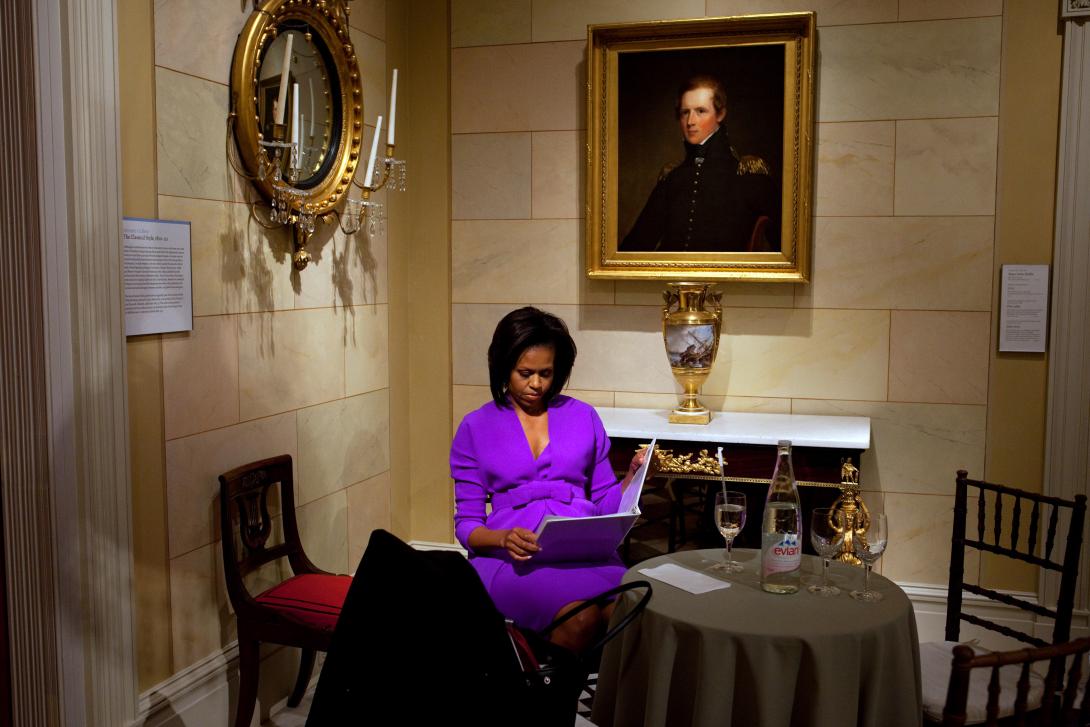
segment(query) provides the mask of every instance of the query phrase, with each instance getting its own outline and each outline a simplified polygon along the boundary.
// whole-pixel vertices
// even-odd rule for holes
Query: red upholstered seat
[[[292,577],[260,594],[255,600],[262,605],[275,609],[286,618],[308,627],[330,632],[334,630],[344,600],[352,581],[350,575],[304,574]]]

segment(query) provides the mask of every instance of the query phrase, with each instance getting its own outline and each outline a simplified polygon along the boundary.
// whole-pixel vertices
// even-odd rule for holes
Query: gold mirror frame
[[[277,197],[277,183],[259,174],[262,153],[260,143],[263,139],[257,108],[257,88],[262,56],[286,21],[297,20],[305,22],[325,45],[334,61],[336,81],[330,88],[340,96],[340,118],[333,118],[331,126],[339,126],[338,147],[329,151],[332,161],[324,177],[308,188],[295,190],[298,194],[292,199],[289,224],[294,227],[294,244],[293,265],[298,270],[304,269],[311,259],[305,248],[317,219],[330,224],[337,216],[336,208],[350,190],[359,159],[363,133],[363,101],[359,67],[350,36],[347,4],[341,0],[263,0],[255,9],[240,33],[235,47],[230,78],[231,106],[228,118],[228,138],[233,135],[244,170],[235,169],[254,185],[266,203],[272,203]],[[267,229],[281,226],[262,221],[254,211],[259,202],[251,202],[251,215]]]

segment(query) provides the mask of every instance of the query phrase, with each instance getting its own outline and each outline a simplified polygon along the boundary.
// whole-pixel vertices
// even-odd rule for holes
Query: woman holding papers
[[[623,491],[642,462],[642,452],[636,455],[623,482],[616,479],[609,462],[610,443],[595,409],[591,405],[560,394],[570,375],[577,347],[560,318],[528,306],[511,312],[499,322],[487,354],[493,400],[464,417],[453,440],[450,459],[456,501],[455,532],[499,610],[522,627],[538,630],[583,601],[619,584],[625,568],[616,553],[608,561],[580,563],[535,563],[534,554],[539,551],[534,531],[546,515],[581,517],[616,512]],[[609,617],[609,610],[591,607],[552,632],[552,640],[577,652],[590,643]],[[486,501],[491,497],[491,512],[486,514]]]

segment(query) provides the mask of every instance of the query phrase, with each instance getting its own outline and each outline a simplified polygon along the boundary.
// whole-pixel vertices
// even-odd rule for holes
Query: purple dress
[[[453,440],[450,457],[451,471],[455,484],[455,535],[470,552],[470,559],[499,610],[522,627],[539,630],[546,626],[563,606],[574,601],[585,600],[619,584],[626,569],[617,555],[605,562],[536,564],[532,558],[526,562],[513,561],[505,550],[493,549],[477,554],[467,545],[470,532],[483,525],[492,530],[519,526],[535,531],[544,515],[585,516],[615,512],[620,503],[621,487],[607,459],[611,445],[596,411],[586,403],[561,395],[550,402],[548,413],[549,443],[535,460],[514,407],[501,408],[492,401],[465,416]],[[486,515],[486,497],[492,497],[492,511]]]

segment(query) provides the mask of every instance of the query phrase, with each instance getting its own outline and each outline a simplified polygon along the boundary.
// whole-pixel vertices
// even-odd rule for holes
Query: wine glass
[[[866,602],[879,602],[883,597],[881,593],[869,590],[869,577],[872,566],[882,554],[886,547],[888,539],[888,520],[884,513],[870,514],[870,521],[869,526],[865,532],[855,532],[853,540],[853,549],[855,554],[865,565],[864,587],[862,591],[853,590],[850,594],[853,598]]]
[[[733,573],[741,572],[743,568],[741,564],[733,561],[731,548],[734,539],[740,532],[744,526],[746,518],[746,498],[744,493],[724,490],[716,493],[715,502],[715,520],[719,531],[726,541],[726,561],[712,566],[711,570]]]
[[[817,553],[823,558],[822,581],[820,585],[810,585],[807,591],[822,596],[834,596],[839,595],[840,591],[838,587],[828,584],[828,571],[830,559],[839,553],[845,537],[844,514],[841,510],[832,508],[815,508],[812,512],[810,532],[811,543]]]

